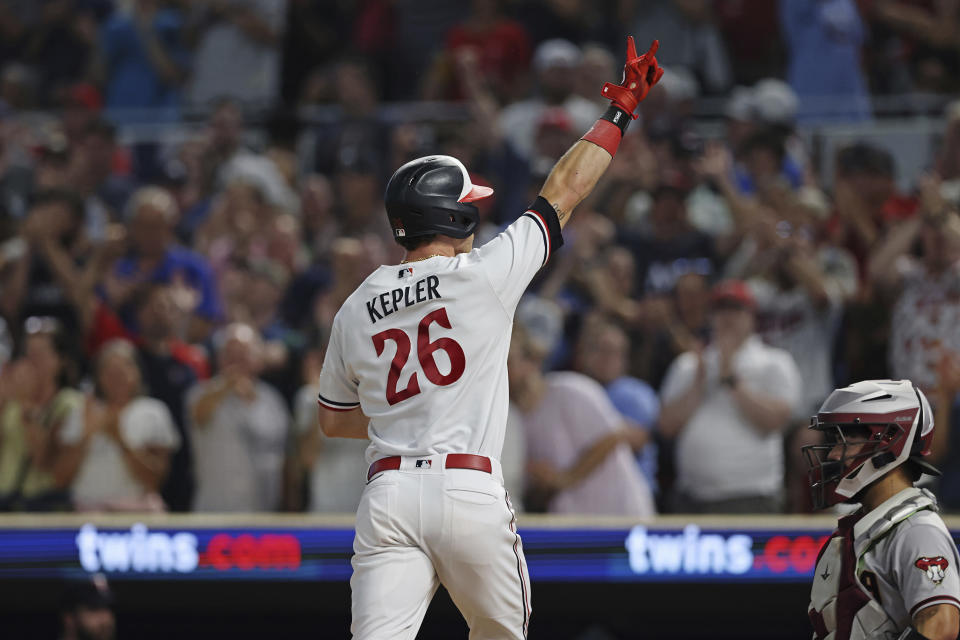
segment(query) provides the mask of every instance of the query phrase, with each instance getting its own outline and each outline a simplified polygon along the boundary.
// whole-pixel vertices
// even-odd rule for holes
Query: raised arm
[[[607,111],[587,133],[564,154],[551,171],[540,193],[556,211],[561,227],[565,226],[573,210],[594,188],[615,154],[625,130],[630,121],[636,118],[634,112],[637,106],[662,76],[663,70],[659,68],[655,55],[659,45],[658,41],[653,42],[648,52],[641,56],[637,55],[633,38],[628,36],[626,59],[623,80],[618,86],[607,82],[602,89],[603,95],[611,99],[611,104]]]

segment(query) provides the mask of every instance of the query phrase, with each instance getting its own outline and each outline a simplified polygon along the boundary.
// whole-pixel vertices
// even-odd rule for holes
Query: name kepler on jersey
[[[435,275],[429,275],[413,284],[383,292],[367,301],[366,306],[371,321],[373,324],[401,308],[409,307],[413,305],[442,297],[438,292],[439,278]]]

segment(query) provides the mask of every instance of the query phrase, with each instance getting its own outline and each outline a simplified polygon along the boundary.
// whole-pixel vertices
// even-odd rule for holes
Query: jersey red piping
[[[960,600],[952,596],[943,594],[945,595],[939,595],[925,599],[919,602],[912,607],[909,613],[910,618],[920,609],[938,603],[940,604],[947,603],[955,606],[960,610]]]
[[[539,212],[533,210],[529,210],[524,214],[532,214],[536,216],[535,220],[539,225],[544,238],[546,255],[543,264],[546,264],[551,254],[552,250],[549,233],[549,229],[544,218]]]

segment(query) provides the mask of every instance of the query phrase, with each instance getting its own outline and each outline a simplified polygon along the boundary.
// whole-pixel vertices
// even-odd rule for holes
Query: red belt
[[[469,469],[492,473],[492,463],[488,457],[471,454],[456,454],[452,453],[446,455],[445,462],[445,468],[450,469]],[[398,456],[392,456],[380,459],[371,464],[368,471],[367,478],[368,483],[377,473],[389,470],[400,470],[402,457]]]

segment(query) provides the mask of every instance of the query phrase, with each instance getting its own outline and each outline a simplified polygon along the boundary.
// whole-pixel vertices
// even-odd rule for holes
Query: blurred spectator
[[[637,460],[649,486],[656,494],[657,488],[657,446],[654,440],[654,429],[658,420],[659,402],[656,392],[645,381],[627,375],[630,346],[627,334],[616,324],[600,316],[590,316],[584,321],[577,347],[577,369],[602,384],[615,409],[628,421],[629,426],[644,431],[647,442],[636,451]],[[636,450],[645,437],[639,435],[631,441]]]
[[[158,493],[169,469],[171,455],[182,445],[168,408],[161,401],[143,395],[142,380],[134,346],[126,340],[118,339],[106,343],[98,353],[95,366],[97,397],[88,397],[84,404],[72,412],[59,436],[62,446],[54,463],[54,473],[60,486],[69,486],[77,510],[114,510],[129,511],[162,510],[164,505]]]
[[[646,299],[644,312],[646,323],[640,325],[637,332],[632,335],[634,354],[632,363],[633,373],[648,381],[654,388],[659,388],[670,365],[678,356],[687,351],[696,351],[705,345],[709,336],[709,315],[710,283],[707,274],[689,270],[678,277],[669,297],[651,296]]]
[[[102,576],[97,576],[93,579],[68,584],[61,598],[59,611],[62,630],[59,640],[114,640],[116,632],[116,621],[113,609],[113,598]]]
[[[46,104],[53,102],[53,93],[80,78],[86,71],[91,51],[96,43],[98,26],[92,7],[86,3],[73,0],[47,0],[42,3],[39,23],[32,26],[23,50],[23,59],[38,71],[40,86],[45,90],[41,100]]]
[[[219,374],[208,381],[200,383],[188,392],[186,404],[194,446],[197,486],[193,509],[202,512],[252,512],[277,510],[281,507],[285,451],[291,419],[282,397],[270,386],[258,379],[263,357],[263,342],[251,326],[243,324],[232,324],[223,329],[216,339]]]
[[[261,109],[274,107],[280,96],[280,81],[281,43],[286,27],[287,0],[214,0],[192,3],[189,24],[190,37],[195,45],[194,65],[188,92],[189,102],[194,106],[207,107],[217,100],[228,97],[241,103],[245,109]]]
[[[729,60],[724,42],[716,25],[711,1],[703,0],[644,0],[637,3],[630,31],[636,40],[638,49],[647,47],[656,38],[664,45],[663,50],[657,52],[657,59],[665,67],[684,67],[694,72],[706,93],[716,94],[728,88],[733,81]]]
[[[938,181],[927,178],[924,187],[925,195],[922,214],[892,227],[870,258],[870,272],[877,294],[882,300],[893,303],[889,348],[890,372],[898,379],[909,379],[921,388],[932,390],[938,386],[937,373],[941,358],[960,356],[960,296],[960,216],[940,198]],[[919,240],[922,255],[917,259],[909,253]]]
[[[917,211],[917,201],[896,193],[894,158],[888,151],[864,143],[856,143],[843,148],[837,153],[834,189],[834,213],[827,224],[827,234],[831,242],[848,250],[856,258],[860,280],[860,287],[856,297],[848,304],[841,333],[840,350],[841,375],[849,380],[889,378],[892,374],[889,369],[888,350],[891,307],[889,302],[877,295],[868,269],[878,244],[898,222],[911,218]]]
[[[960,4],[951,1],[939,2],[908,0],[860,0],[873,24],[872,43],[867,51],[874,57],[871,67],[874,91],[884,93],[903,93],[911,91],[925,91],[941,93],[955,92],[958,86],[957,76],[960,71],[960,59],[956,47],[956,41],[960,31]]]
[[[692,270],[708,276],[715,272],[716,256],[714,242],[709,235],[692,227],[688,219],[685,200],[691,185],[687,177],[676,175],[667,177],[653,190],[651,208],[645,227],[637,231],[624,231],[618,241],[632,252],[636,261],[636,285],[638,292],[666,293],[673,289],[678,277]]]
[[[145,122],[177,119],[182,99],[180,88],[186,80],[189,57],[182,40],[183,16],[177,6],[158,0],[134,0],[129,11],[117,10],[102,27],[96,61],[96,75],[104,89],[106,106],[114,122]]]
[[[105,290],[108,302],[120,312],[121,317],[127,326],[135,329],[132,313],[128,303],[138,287],[151,282],[170,284],[175,287],[177,304],[189,314],[190,323],[184,337],[191,342],[203,340],[222,315],[221,307],[216,285],[207,260],[202,256],[176,245],[173,233],[178,217],[177,204],[167,191],[156,187],[146,187],[139,190],[131,197],[129,226],[130,230],[131,250],[128,256],[118,261],[106,279]]]
[[[209,378],[209,365],[203,351],[183,342],[176,337],[183,330],[186,318],[176,304],[176,291],[171,285],[149,284],[140,290],[132,303],[136,311],[138,357],[147,393],[165,404],[170,413],[179,436],[181,444],[170,460],[169,472],[162,487],[161,494],[170,511],[189,511],[194,489],[193,447],[184,412],[186,394],[199,380]]]
[[[856,294],[858,281],[855,261],[846,250],[827,244],[817,245],[818,227],[812,213],[787,190],[776,207],[759,206],[744,239],[726,263],[725,275],[747,281],[756,300],[756,330],[768,345],[786,350],[793,358],[804,382],[801,400],[796,407],[795,419],[805,424],[810,415],[816,412],[826,397],[835,387],[833,376],[833,349],[845,303]]]
[[[121,219],[127,202],[134,190],[134,184],[130,176],[117,171],[116,160],[117,149],[116,142],[116,128],[104,120],[94,120],[88,125],[79,138],[71,156],[71,176],[73,185],[85,199],[86,218],[107,221],[116,221]],[[102,238],[103,230],[98,237]]]
[[[57,453],[59,435],[68,416],[83,404],[83,396],[72,387],[77,372],[67,347],[67,338],[55,319],[32,317],[25,322],[22,355],[16,361],[4,367],[0,376],[4,391],[0,418],[0,510],[13,509],[31,511],[68,509],[70,505],[69,495],[57,487],[52,471],[52,465]]]
[[[586,131],[603,111],[597,104],[574,93],[576,86],[576,70],[582,58],[580,49],[571,42],[561,39],[552,39],[539,44],[534,53],[532,67],[537,79],[539,95],[507,106],[500,114],[499,123],[504,139],[522,158],[529,159],[533,153],[535,137],[544,112],[549,106],[561,106],[571,118],[573,131]]]
[[[27,41],[30,36],[29,25],[38,15],[38,8],[35,2],[26,1],[17,2],[0,2],[0,66],[4,66],[10,62],[21,58]]]
[[[534,45],[552,38],[561,38],[579,44],[589,41],[618,41],[621,37],[620,26],[616,24],[617,12],[611,7],[598,5],[585,0],[531,0],[519,4],[518,11],[520,18],[533,38]]]
[[[784,349],[792,356],[803,381],[802,395],[793,413],[791,428],[786,434],[786,473],[788,506],[790,511],[810,511],[807,464],[801,451],[803,444],[818,444],[820,435],[807,429],[809,417],[816,413],[825,398],[834,388],[834,350],[845,305],[857,292],[858,278],[855,260],[845,249],[817,241],[822,235],[818,215],[783,185],[765,195],[764,202],[775,199],[775,203],[759,205],[745,237],[726,264],[725,275],[746,279],[757,302],[757,331],[768,345]]]
[[[392,232],[383,222],[386,216],[375,159],[360,149],[342,149],[334,181],[335,189],[339,205],[337,215],[343,235],[357,237],[368,234],[378,236],[386,242],[392,242]]]
[[[470,55],[478,58],[476,67],[482,81],[486,83],[502,102],[510,102],[522,96],[526,89],[526,74],[530,60],[531,48],[528,35],[521,24],[504,16],[501,10],[501,0],[470,0],[471,12],[464,21],[453,26],[446,34],[444,49],[436,57],[425,81],[424,94],[429,99],[455,99],[463,96],[455,61],[458,56]]]
[[[294,404],[295,422],[298,439],[298,461],[302,468],[309,473],[309,512],[355,513],[364,487],[364,453],[369,442],[365,440],[338,438],[329,438],[320,431],[318,419],[318,381],[323,359],[323,350],[308,350],[304,357],[303,367],[305,383],[297,393]]]
[[[210,115],[206,129],[201,138],[184,145],[180,150],[185,169],[189,201],[178,224],[178,235],[192,243],[196,231],[210,216],[218,189],[222,189],[225,183],[223,177],[224,169],[234,157],[248,153],[243,144],[243,117],[240,107],[232,100],[223,100],[215,105]]]
[[[858,261],[861,277],[866,276],[868,258],[873,255],[874,246],[892,224],[913,216],[917,209],[916,201],[898,194],[896,190],[895,160],[889,151],[866,143],[854,143],[840,149],[836,157],[836,170],[834,183],[835,211],[827,230],[834,242],[848,249]]]
[[[526,435],[529,477],[525,503],[528,510],[547,510],[553,513],[603,514],[648,517],[655,513],[651,489],[633,458],[632,448],[641,449],[650,436],[646,431],[629,426],[614,407],[601,386],[583,374],[572,372],[555,372],[544,375],[541,368],[546,353],[520,328],[515,328],[511,343],[508,369],[511,399],[519,413]]]
[[[861,69],[861,47],[864,41],[865,29],[854,0],[780,0],[780,18],[788,53],[788,81],[800,97],[799,119],[859,121],[871,118],[871,108],[865,79]]]
[[[332,184],[327,177],[319,174],[304,176],[300,181],[300,223],[302,227],[301,237],[307,250],[312,258],[322,260],[328,257],[333,243],[340,234],[338,217],[334,214],[335,198]]]
[[[68,146],[72,147],[80,143],[87,133],[96,127],[98,130],[102,126],[99,122],[103,106],[103,98],[97,87],[88,82],[78,82],[66,87],[59,104],[63,107],[62,120],[63,131],[67,139]],[[113,143],[113,135],[109,140]]]
[[[729,57],[733,81],[737,84],[751,84],[763,78],[782,74],[785,65],[784,45],[779,33],[780,29],[777,3],[766,0],[721,0],[712,4],[717,27],[722,34],[726,50]]]
[[[342,52],[345,34],[349,33],[358,9],[353,3],[331,2],[324,0],[289,0],[286,21],[286,31],[282,39],[282,67],[281,90],[285,104],[295,104],[305,83],[312,72],[329,63]],[[386,41],[383,46],[392,47],[392,43]]]
[[[617,66],[619,62],[605,45],[593,42],[582,45],[582,56],[580,66],[577,74],[576,93],[582,97],[595,103],[603,109],[608,105],[608,101],[598,89],[598,78],[614,78],[618,72]]]
[[[23,320],[32,316],[48,316],[57,318],[67,335],[78,335],[81,323],[77,310],[88,287],[81,282],[94,277],[94,261],[90,260],[89,246],[83,228],[83,202],[72,192],[61,190],[44,190],[37,194],[20,229],[21,237],[12,245],[8,245],[8,263],[3,279],[2,310],[13,326],[22,326]]]
[[[784,462],[782,433],[801,397],[801,379],[791,356],[785,351],[765,345],[754,332],[754,299],[746,285],[739,281],[724,281],[713,290],[712,332],[711,342],[704,350],[684,353],[671,365],[661,389],[660,433],[667,439],[676,439],[676,481],[673,510],[683,513],[713,513],[778,512],[783,509]]]

